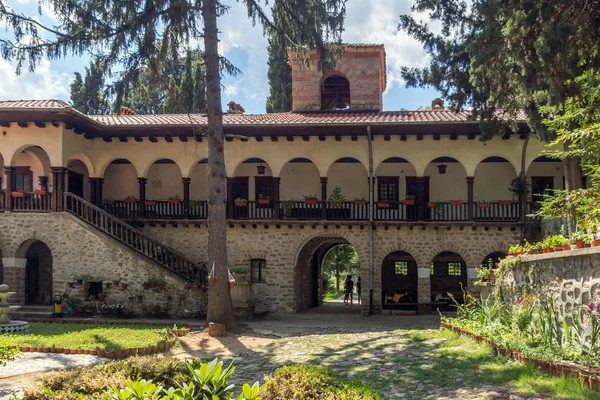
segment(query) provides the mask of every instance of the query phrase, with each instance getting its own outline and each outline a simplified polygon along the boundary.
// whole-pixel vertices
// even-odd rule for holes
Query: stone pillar
[[[38,178],[40,189],[41,190],[48,190],[48,177],[46,176],[41,176]]]
[[[227,177],[227,214],[228,218],[233,219],[234,217],[234,203],[233,192],[234,178]]]
[[[327,219],[327,184],[328,178],[326,177],[321,177],[320,180],[321,186],[321,190],[322,212],[322,219],[325,220]]]
[[[50,167],[53,177],[53,185],[54,185],[52,193],[52,211],[59,212],[63,210],[63,194],[65,190],[65,176],[67,172],[67,169],[63,167]]]
[[[12,197],[11,193],[14,189],[14,180],[16,167],[5,167],[6,181],[5,204],[5,210],[10,211],[12,210]]]
[[[430,268],[418,268],[418,303],[431,303],[431,287]],[[431,311],[431,307],[427,305],[419,306],[419,313],[427,313]]]
[[[274,177],[272,178],[273,186],[273,199],[274,215],[274,219],[278,220],[281,216],[280,215],[280,184],[281,178],[279,177]]]
[[[146,199],[146,188],[147,178],[143,177],[138,177],[139,191],[139,217],[143,219],[146,215],[145,203]]]
[[[90,202],[98,207],[102,207],[102,192],[103,178],[96,177],[92,178],[89,178],[90,188]]]
[[[190,197],[190,190],[191,178],[187,177],[183,177],[185,178],[182,178],[183,188],[183,214],[184,219],[189,219]]]
[[[468,204],[468,218],[470,221],[473,220],[474,214],[473,216],[474,210],[474,180],[475,178],[471,176],[467,176],[466,179],[467,184]]]
[[[426,219],[426,215],[427,205],[425,202],[425,185],[427,181],[425,177],[417,177],[416,180],[417,185],[416,190],[417,215],[418,220],[423,221]]]
[[[25,258],[2,258],[2,262],[4,270],[4,279],[3,283],[7,284],[10,288],[10,291],[15,291],[16,295],[12,296],[10,300],[13,304],[25,304],[25,292],[26,260]]]
[[[476,268],[469,268],[468,266],[467,271],[467,291],[477,297],[480,293],[480,287],[474,285],[474,282],[478,280],[478,276]]]

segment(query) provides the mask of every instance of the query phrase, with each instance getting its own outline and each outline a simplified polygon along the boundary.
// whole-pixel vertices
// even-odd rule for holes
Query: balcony
[[[373,205],[373,220],[381,222],[518,222],[520,218],[520,207],[517,202],[497,201],[481,204],[462,202],[445,202],[405,204],[401,202],[380,202]],[[321,201],[292,201],[270,202],[266,204],[256,201],[248,201],[240,204],[232,203],[228,209],[227,217],[231,220],[258,220],[271,221],[275,220],[304,221],[368,221],[370,203],[363,201],[346,202],[333,204]],[[153,201],[122,200],[104,202],[103,209],[119,218],[126,220],[206,220],[208,215],[208,205],[206,201],[191,201],[187,208],[185,202]]]

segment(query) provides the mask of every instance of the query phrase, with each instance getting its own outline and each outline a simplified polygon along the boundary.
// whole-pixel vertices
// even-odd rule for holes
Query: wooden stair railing
[[[207,284],[207,271],[205,267],[195,263],[171,248],[150,238],[138,230],[85,200],[67,191],[64,195],[64,209],[68,212],[125,245],[184,279],[190,282],[198,282],[203,286]]]

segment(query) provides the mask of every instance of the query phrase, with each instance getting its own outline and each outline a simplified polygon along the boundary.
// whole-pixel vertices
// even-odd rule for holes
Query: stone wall
[[[521,264],[506,273],[502,283],[503,288],[502,293],[505,301],[513,301],[527,290],[539,292],[541,296],[547,298],[554,297],[558,308],[567,315],[576,307],[592,303],[597,306],[600,299],[600,248],[587,248],[560,252],[521,257]]]
[[[311,293],[306,286],[310,283],[310,262],[315,252],[323,246],[335,243],[349,243],[357,250],[361,264],[363,312],[368,310],[369,287],[368,250],[368,228],[355,225],[349,226],[286,224],[248,224],[231,226],[227,229],[229,266],[250,266],[251,259],[266,259],[266,282],[253,284],[257,309],[266,309],[276,312],[296,312]],[[475,267],[479,265],[487,255],[496,251],[506,251],[509,245],[519,240],[519,229],[491,227],[424,227],[392,226],[388,227],[378,226],[374,234],[374,312],[381,312],[381,266],[385,257],[394,251],[403,251],[412,255],[417,263],[419,279],[419,302],[430,302],[430,286],[429,263],[440,252],[455,252],[466,261],[469,290],[476,290],[472,283],[476,280]],[[142,230],[149,236],[170,246],[195,261],[206,261],[207,229],[204,225],[180,225],[176,226],[145,226]]]
[[[205,299],[200,289],[189,289],[185,301],[179,301],[179,294],[183,293],[184,281],[178,277],[169,273],[163,268],[102,233],[94,229],[67,213],[30,214],[0,213],[0,248],[3,256],[4,280],[17,294],[13,299],[17,304],[23,304],[26,263],[25,255],[29,247],[38,240],[47,245],[52,255],[52,294],[59,294],[67,292],[83,300],[87,293],[80,284],[70,289],[68,283],[76,281],[78,277],[88,275],[95,281],[106,283],[115,280],[128,283],[128,290],[112,288],[104,291],[107,297],[107,303],[124,302],[136,312],[143,312],[144,307],[151,308],[154,304],[166,309],[171,314],[181,314],[184,309],[205,309]],[[167,291],[144,290],[142,284],[151,277],[158,277],[166,282]],[[144,296],[142,301],[137,300],[138,295]],[[127,300],[130,296],[136,299],[132,301]]]

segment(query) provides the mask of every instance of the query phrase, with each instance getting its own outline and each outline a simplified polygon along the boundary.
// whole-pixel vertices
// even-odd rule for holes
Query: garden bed
[[[9,334],[0,336],[0,345],[7,345],[18,348],[23,352],[39,352],[73,354],[88,354],[111,358],[120,358],[138,354],[142,355],[162,352],[172,348],[176,341],[176,336],[182,336],[190,331],[191,328],[175,329],[154,325],[137,326],[131,325],[126,327],[118,325],[100,324],[84,324],[64,323],[60,324],[42,323],[31,323],[31,328],[29,332],[24,334]]]

